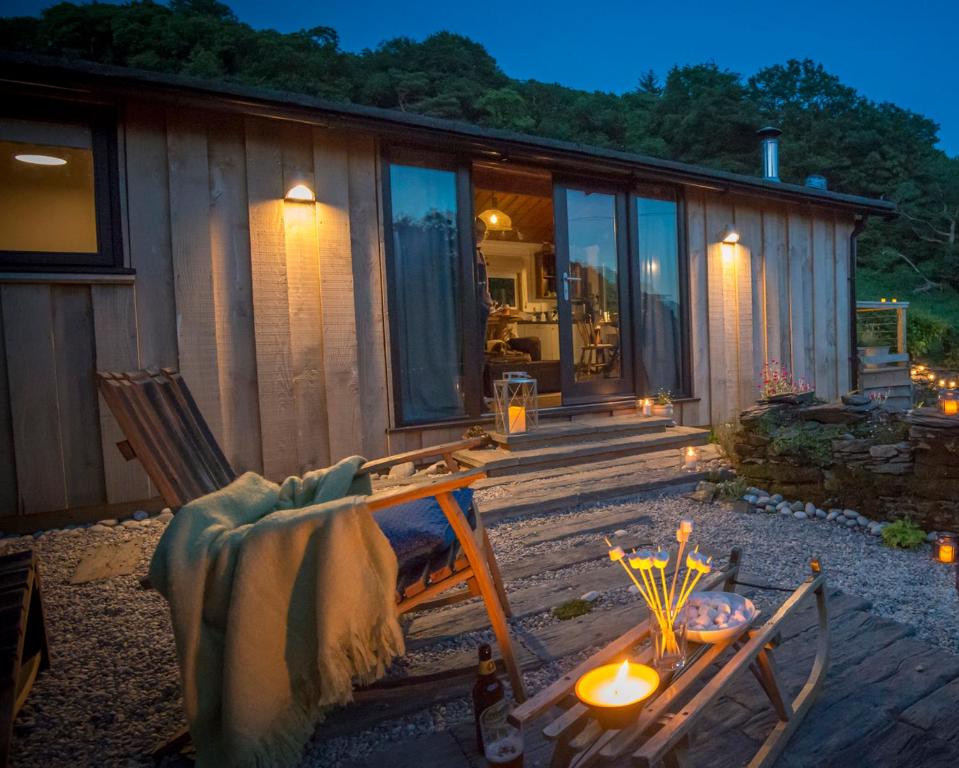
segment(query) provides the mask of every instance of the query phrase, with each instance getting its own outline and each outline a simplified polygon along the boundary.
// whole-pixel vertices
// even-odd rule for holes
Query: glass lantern
[[[955,416],[959,415],[959,390],[953,389],[943,389],[939,391],[938,400],[938,409],[943,415]]]
[[[941,563],[950,564],[957,562],[957,545],[959,542],[955,533],[940,533],[935,540],[933,544],[933,555],[934,559]]]
[[[525,372],[506,372],[502,379],[494,381],[495,419],[495,431],[503,435],[520,434],[536,428],[538,421],[538,408],[537,381]]]

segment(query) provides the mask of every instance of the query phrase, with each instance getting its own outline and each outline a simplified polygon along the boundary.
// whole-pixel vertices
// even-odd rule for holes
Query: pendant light
[[[512,230],[512,222],[510,216],[503,211],[498,209],[495,192],[492,195],[491,209],[490,207],[479,214],[479,218],[485,223],[488,231],[496,231],[503,232]]]

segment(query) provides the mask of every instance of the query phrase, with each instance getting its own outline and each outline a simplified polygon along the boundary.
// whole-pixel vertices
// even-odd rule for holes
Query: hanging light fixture
[[[480,213],[479,218],[487,225],[487,231],[498,231],[503,232],[512,230],[512,224],[511,217],[497,207],[496,193],[492,193],[491,207]]]

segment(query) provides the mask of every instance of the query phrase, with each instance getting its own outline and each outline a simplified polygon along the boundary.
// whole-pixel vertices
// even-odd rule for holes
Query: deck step
[[[677,426],[657,432],[599,438],[587,441],[565,442],[517,451],[508,451],[501,448],[461,451],[454,454],[457,461],[466,466],[483,469],[489,477],[501,476],[534,470],[568,466],[606,459],[611,459],[670,449],[676,450],[691,445],[703,445],[709,441],[709,431],[697,428]]]
[[[696,472],[682,470],[680,454],[675,448],[613,459],[603,458],[575,466],[538,469],[497,477],[490,477],[475,484],[478,506],[484,521],[490,523],[509,517],[568,511],[584,503],[591,503],[671,488],[692,487],[707,476],[709,465],[721,456],[717,445],[711,444],[700,448],[701,467]]]
[[[601,436],[609,438],[632,436],[653,433],[661,433],[674,423],[670,418],[632,416],[608,417],[600,416],[575,419],[541,422],[537,429],[518,434],[505,435],[500,433],[491,433],[491,438],[498,446],[511,451],[525,450],[573,442],[594,441]]]

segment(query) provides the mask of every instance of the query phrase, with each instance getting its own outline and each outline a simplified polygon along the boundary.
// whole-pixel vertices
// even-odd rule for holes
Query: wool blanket
[[[353,679],[365,684],[377,678],[404,648],[395,602],[397,560],[389,543],[363,502],[370,489],[369,477],[356,475],[363,458],[351,457],[331,467],[275,484],[254,473],[244,474],[225,488],[186,504],[172,520],[153,554],[149,580],[169,602],[181,674],[185,712],[196,751],[198,768],[296,765],[325,708],[351,702]]]

